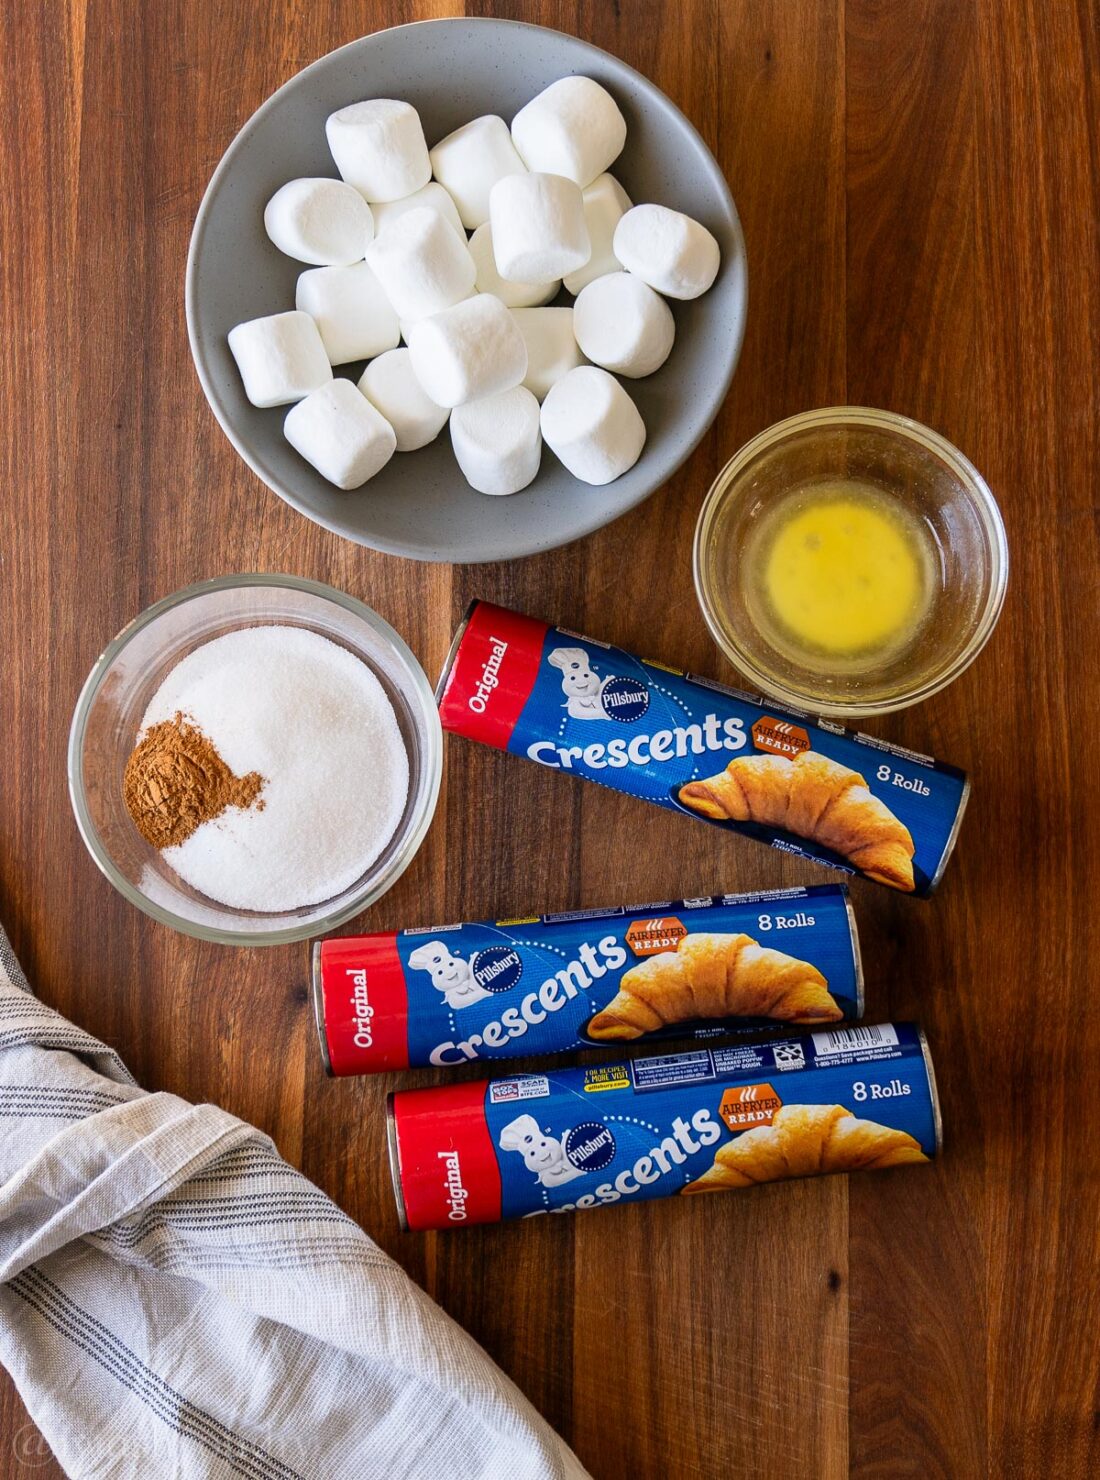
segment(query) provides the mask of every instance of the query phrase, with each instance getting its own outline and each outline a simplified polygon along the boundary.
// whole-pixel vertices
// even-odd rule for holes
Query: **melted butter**
[[[932,553],[924,526],[897,501],[868,485],[831,482],[785,496],[765,515],[742,557],[750,564],[748,585],[765,628],[774,627],[785,647],[799,649],[802,660],[810,663],[864,656],[868,661],[894,654],[913,640],[927,613],[931,589]]]

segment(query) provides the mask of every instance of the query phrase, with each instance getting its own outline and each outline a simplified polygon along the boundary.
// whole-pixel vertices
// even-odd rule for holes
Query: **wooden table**
[[[25,0],[0,8],[3,287],[2,696],[0,912],[40,995],[119,1049],[145,1085],[220,1104],[257,1124],[485,1345],[598,1476],[1083,1476],[1098,1472],[1100,1016],[1095,987],[1098,675],[1095,493],[1100,481],[1100,109],[1097,10],[1082,0],[686,0],[466,6],[576,30],[652,76],[699,126],[731,181],[747,235],[752,302],[741,368],[716,426],[677,477],[642,508],[577,547],[504,567],[444,569],[371,554],[313,527],[266,490],[236,456],[204,402],[189,360],[183,313],[183,264],[197,203],[220,154],[254,107],[305,63],[374,27],[462,10],[444,1],[334,0],[306,7],[288,0]],[[434,677],[466,601],[480,594],[727,679],[692,598],[688,550],[700,500],[722,461],[759,428],[803,408],[847,402],[902,410],[942,431],[984,470],[1005,511],[1014,560],[1006,613],[988,650],[947,695],[872,729],[970,768],[976,784],[962,840],[939,897],[929,905],[857,883],[872,1018],[918,1017],[929,1031],[939,1072],[948,1144],[934,1169],[770,1187],[751,1194],[429,1237],[398,1233],[382,1143],[385,1082],[325,1079],[307,1001],[305,948],[247,953],[201,945],[150,923],[111,890],[81,846],[65,790],[66,729],[79,687],[105,640],[148,603],[196,579],[245,569],[305,573],[361,596],[399,628]],[[370,920],[391,925],[818,880],[814,867],[454,739],[439,814],[420,856]],[[9,1384],[0,1399],[1,1473],[60,1474],[26,1439],[26,1415]]]

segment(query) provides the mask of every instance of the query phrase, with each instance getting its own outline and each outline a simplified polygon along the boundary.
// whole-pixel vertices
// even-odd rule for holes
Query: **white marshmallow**
[[[582,366],[569,372],[552,388],[542,406],[541,429],[545,441],[577,480],[597,486],[609,483],[632,467],[641,453],[646,437],[645,425],[632,399],[608,372],[592,366]]]
[[[301,262],[317,265],[346,265],[362,260],[374,234],[374,223],[370,208],[358,191],[342,181],[325,178],[303,178],[290,181],[277,191],[265,208],[264,225],[269,238],[285,254]]]
[[[284,420],[284,434],[292,446],[324,477],[342,490],[357,488],[374,476],[389,460],[395,450],[396,440],[393,428],[350,380],[339,378],[320,388],[291,409]]]
[[[707,291],[716,277],[720,263],[720,247],[714,236],[696,220],[661,205],[646,204],[627,210],[616,227],[613,242],[614,254],[622,265],[665,296],[680,300],[694,299]]]
[[[523,283],[548,282],[585,266],[592,252],[584,219],[583,197],[579,186],[560,175],[533,173],[505,177],[494,185],[490,198],[490,216],[495,260],[498,273],[506,280]]]
[[[453,228],[464,244],[467,239],[453,199],[445,188],[432,180],[426,185],[400,200],[377,204],[372,207],[376,234],[380,234],[385,226],[410,210],[426,207],[436,210]]]
[[[513,316],[524,338],[528,356],[528,368],[523,384],[541,402],[555,383],[571,370],[584,362],[573,332],[573,310],[568,307],[546,308],[535,307],[513,310]]]
[[[503,119],[494,115],[487,115],[473,120],[448,135],[428,152],[434,177],[449,190],[455,201],[463,226],[473,231],[489,220],[489,195],[494,183],[507,175],[524,173],[526,168],[516,151],[508,128]]]
[[[524,339],[509,310],[493,295],[479,294],[409,326],[408,339],[413,368],[426,393],[439,405],[452,408],[520,385],[528,367]]]
[[[521,385],[499,394],[466,403],[453,411],[451,419],[451,439],[457,461],[468,483],[477,491],[491,495],[510,495],[527,486],[537,474],[541,457],[540,413],[537,399]]]
[[[299,401],[332,379],[332,371],[317,325],[305,312],[292,311],[243,322],[229,331],[228,342],[241,374],[246,395],[253,405],[266,408]]]
[[[367,259],[398,315],[411,321],[440,311],[466,297],[474,288],[476,268],[466,245],[435,209],[421,207],[407,212],[389,223],[367,249]]]
[[[365,261],[351,265],[315,268],[300,274],[296,288],[296,308],[310,315],[316,323],[330,363],[336,365],[373,357],[396,346],[399,341],[398,317],[369,265]]]
[[[326,135],[332,156],[343,179],[360,191],[369,202],[390,202],[411,194],[430,181],[431,169],[421,122],[414,108],[406,102],[386,99],[375,99],[350,105],[331,114],[326,121]]]
[[[556,278],[544,283],[511,282],[501,277],[496,267],[491,224],[487,222],[475,230],[468,243],[469,250],[475,262],[477,292],[494,294],[509,308],[537,306],[550,302],[560,289],[561,281]]]
[[[564,278],[564,287],[575,296],[590,282],[600,276],[619,270],[621,266],[613,252],[613,238],[616,227],[623,214],[631,209],[631,202],[624,189],[612,175],[605,173],[598,176],[583,192],[584,215],[591,246],[591,255],[587,264]],[[376,229],[380,226],[376,212]]]
[[[416,377],[408,348],[397,348],[384,353],[367,365],[358,383],[359,390],[392,426],[396,436],[397,452],[415,451],[434,440],[448,420],[449,411],[431,400]]]
[[[668,306],[656,292],[639,278],[628,272],[615,272],[596,279],[584,288],[575,300],[573,329],[579,346],[588,359],[608,370],[633,378],[646,376],[657,370],[669,357],[675,337],[675,322]]]
[[[593,79],[570,75],[550,85],[515,115],[512,125],[512,140],[519,155],[529,170],[562,175],[584,188],[611,165],[621,152],[626,140],[626,123],[611,94]]]

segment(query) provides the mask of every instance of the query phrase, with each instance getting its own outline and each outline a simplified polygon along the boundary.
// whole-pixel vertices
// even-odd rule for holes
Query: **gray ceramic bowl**
[[[388,552],[425,560],[472,562],[515,558],[566,543],[599,528],[646,498],[687,458],[714,419],[732,379],[743,339],[747,285],[744,241],[732,197],[717,163],[690,122],[652,83],[614,57],[578,39],[549,29],[498,20],[444,19],[388,29],[347,45],[312,64],[277,91],[248,121],[224,155],[203,198],[192,235],[186,278],[187,323],[194,361],[208,402],[238,452],[265,483],[303,514],[346,538]],[[610,89],[628,121],[628,144],[613,168],[634,202],[662,202],[700,219],[719,238],[724,260],[715,286],[699,301],[674,304],[678,340],[666,365],[650,378],[626,383],[648,426],[647,446],[634,469],[610,485],[596,489],[575,481],[546,448],[535,483],[511,498],[490,498],[469,489],[456,466],[446,430],[427,450],[399,455],[361,491],[341,492],[323,480],[282,438],[286,408],[259,410],[248,403],[225,337],[235,323],[294,307],[295,282],[303,266],[282,255],[266,238],[262,220],[265,203],[280,185],[293,177],[337,174],[325,141],[324,119],[338,107],[375,95],[406,99],[419,110],[430,145],[464,122],[491,111],[508,119],[544,86],[569,73],[588,74]],[[362,366],[344,366],[336,373],[358,377]]]

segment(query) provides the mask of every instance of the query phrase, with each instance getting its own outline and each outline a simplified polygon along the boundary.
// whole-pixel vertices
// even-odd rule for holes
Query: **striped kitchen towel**
[[[576,1459],[487,1355],[321,1192],[280,1158],[267,1136],[217,1108],[141,1090],[116,1054],[34,998],[0,929],[0,1354],[39,1430],[69,1475],[131,1480],[232,1476],[255,1480],[365,1480],[584,1477]]]

